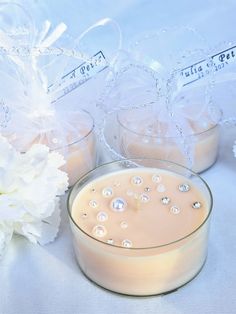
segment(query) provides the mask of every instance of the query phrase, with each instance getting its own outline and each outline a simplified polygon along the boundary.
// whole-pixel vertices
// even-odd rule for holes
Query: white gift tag
[[[209,60],[202,60],[196,63],[181,70],[181,80],[182,86],[185,86],[207,76],[211,71],[218,72],[218,71],[223,69],[227,66],[235,62],[236,60],[236,46],[230,48],[220,52],[210,57]]]
[[[108,67],[108,63],[102,51],[98,51],[90,60],[84,62],[74,69],[68,73],[63,76],[57,83],[51,84],[48,88],[48,93],[54,93],[53,100],[52,102],[55,102],[86,82],[98,73],[102,71]]]

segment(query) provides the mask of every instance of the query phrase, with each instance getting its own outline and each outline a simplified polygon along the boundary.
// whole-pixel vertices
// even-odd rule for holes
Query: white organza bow
[[[90,102],[96,103],[97,94],[91,90],[91,77],[98,84],[102,84],[108,72],[101,74],[102,70],[108,68],[115,58],[117,51],[121,45],[121,33],[118,24],[109,18],[104,18],[90,27],[75,39],[71,38],[66,32],[67,28],[65,24],[61,23],[52,30],[52,25],[50,21],[45,21],[42,26],[34,25],[33,20],[25,9],[16,4],[0,4],[0,13],[2,17],[0,24],[0,65],[1,83],[0,106],[2,133],[12,140],[18,149],[22,151],[28,148],[30,143],[39,142],[41,133],[47,137],[47,143],[53,145],[52,136],[57,139],[57,147],[67,147],[67,136],[69,132],[71,141],[78,140],[81,133],[81,124],[71,125],[71,121],[81,109],[88,106]],[[93,55],[99,52],[105,57],[99,60],[99,65],[96,64],[97,70],[92,69],[94,65]],[[76,74],[81,63],[85,63],[86,68],[91,67],[90,73],[84,73],[80,67],[80,73]],[[101,46],[97,46],[96,38],[100,36]],[[72,100],[66,95],[74,93],[77,89]],[[16,21],[12,17],[16,15]],[[82,88],[76,88],[82,85]]]
[[[163,128],[159,128],[159,133],[155,134],[156,138],[163,137],[176,139],[176,143],[187,157],[188,161],[188,165],[190,168],[193,161],[193,154],[191,140],[188,142],[188,136],[194,134],[199,130],[206,129],[209,125],[214,124],[219,122],[220,114],[219,110],[214,106],[212,101],[213,71],[213,65],[210,61],[210,57],[209,50],[206,43],[196,31],[190,28],[180,27],[181,28],[165,29],[155,32],[146,32],[134,40],[130,47],[129,51],[120,53],[115,70],[115,74],[112,80],[108,82],[106,91],[101,102],[101,106],[104,111],[113,115],[121,110],[127,110],[136,108],[147,107],[152,109],[151,119],[165,126],[163,134]],[[208,66],[208,75],[196,80],[195,68],[192,65],[204,59]],[[113,153],[116,151],[106,141],[106,137],[103,133],[103,140]],[[186,84],[187,80],[184,75],[193,76],[191,84]],[[117,152],[118,157],[122,156]]]
[[[35,243],[45,244],[53,240],[57,233],[60,221],[59,208],[59,196],[63,195],[68,186],[68,179],[66,173],[58,169],[65,164],[64,157],[54,151],[58,146],[65,149],[63,154],[66,158],[68,144],[80,138],[81,129],[83,129],[83,121],[76,119],[82,108],[88,105],[87,100],[96,101],[96,95],[91,90],[91,81],[102,81],[108,73],[102,69],[107,69],[114,58],[121,44],[121,35],[119,27],[116,22],[108,18],[101,20],[89,28],[75,39],[71,38],[66,32],[67,26],[62,22],[53,29],[50,21],[46,21],[42,25],[35,25],[27,10],[18,4],[10,3],[0,3],[0,10],[0,129],[1,133],[0,144],[0,257],[15,232],[22,235]],[[67,94],[72,94],[76,90],[77,94],[73,96],[74,102],[68,101]],[[100,38],[102,45],[98,45],[96,38]],[[95,54],[104,59],[93,59]],[[42,139],[47,146],[33,143],[40,143]],[[111,38],[110,46],[107,38]],[[97,67],[96,72],[92,67]]]

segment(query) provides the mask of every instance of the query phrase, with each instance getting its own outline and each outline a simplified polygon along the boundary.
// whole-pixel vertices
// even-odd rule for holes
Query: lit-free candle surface
[[[177,288],[191,279],[198,273],[204,262],[206,255],[207,229],[202,229],[191,237],[187,237],[202,225],[209,213],[210,205],[201,192],[192,182],[184,177],[165,170],[149,168],[137,168],[135,169],[123,170],[102,176],[84,186],[74,200],[71,211],[71,216],[78,228],[77,230],[73,224],[75,250],[80,266],[86,275],[103,287],[122,293],[137,295],[147,295],[167,292]]]

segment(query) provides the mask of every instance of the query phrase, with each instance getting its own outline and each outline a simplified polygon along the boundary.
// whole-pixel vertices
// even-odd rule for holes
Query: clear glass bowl
[[[190,167],[195,172],[199,173],[211,167],[215,162],[218,155],[220,128],[218,123],[203,121],[201,126],[198,125],[199,121],[189,120],[192,128],[193,133],[182,136],[170,136],[164,134],[165,129],[165,125],[158,125],[153,119],[153,109],[142,108],[140,109],[135,109],[123,110],[117,114],[117,134],[118,132],[117,142],[118,153],[126,158],[154,158],[168,160],[182,165],[186,167]]]
[[[70,192],[67,204],[73,238],[74,249],[77,261],[84,274],[90,279],[99,285],[109,290],[123,294],[142,296],[168,293],[175,290],[190,281],[199,273],[203,266],[207,256],[208,236],[209,227],[212,208],[212,194],[207,184],[196,174],[184,167],[171,162],[154,159],[132,159],[117,161],[100,166],[91,171],[81,178],[74,186]],[[167,171],[173,175],[181,176],[181,180],[185,180],[194,185],[204,198],[206,210],[204,219],[185,235],[177,239],[173,239],[169,242],[156,245],[137,247],[133,246],[128,248],[117,244],[112,245],[105,242],[94,236],[80,227],[72,213],[73,205],[78,194],[82,190],[87,186],[91,187],[91,182],[106,174],[117,176],[117,171],[129,171],[146,170],[157,171]],[[157,243],[155,239],[150,239],[152,243]],[[142,233],[142,224],[138,232]],[[169,228],[165,224],[163,228]],[[122,188],[127,188],[124,184]],[[158,228],[158,222],[155,228]]]
[[[67,163],[60,169],[68,173],[69,179],[69,185],[71,186],[83,175],[95,167],[97,162],[97,150],[95,129],[94,120],[90,113],[84,110],[79,109],[71,113],[69,118],[65,119],[65,121],[61,118],[63,125],[59,124],[57,120],[49,127],[44,128],[43,117],[42,119],[42,123],[34,129],[30,127],[25,132],[25,133],[19,134],[15,132],[8,132],[4,134],[12,145],[19,151],[25,152],[27,150],[34,144],[43,144],[48,146],[51,151],[57,152],[63,155]]]
[[[70,142],[68,140],[68,145],[65,147],[52,149],[58,152],[65,156],[66,161],[66,165],[61,169],[68,173],[69,179],[69,185],[71,186],[84,174],[91,170],[96,166],[97,160],[97,150],[95,129],[94,121],[91,115],[87,112],[83,110],[83,114],[86,118],[85,128],[76,141]],[[80,120],[78,119],[77,123],[80,123]]]

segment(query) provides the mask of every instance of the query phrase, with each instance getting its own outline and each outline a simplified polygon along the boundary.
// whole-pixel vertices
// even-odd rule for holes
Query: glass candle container
[[[95,129],[94,121],[91,115],[87,111],[82,111],[84,118],[81,123],[80,120],[76,121],[76,116],[74,123],[76,126],[76,122],[82,124],[81,128],[80,133],[77,140],[70,142],[68,139],[68,146],[60,148],[53,149],[65,156],[66,161],[66,165],[61,169],[68,173],[69,179],[69,185],[71,186],[84,174],[91,170],[96,166],[97,158],[97,150]]]
[[[209,187],[198,175],[186,168],[171,162],[154,159],[133,159],[112,162],[101,166],[93,170],[84,176],[74,185],[68,197],[68,209],[76,258],[81,269],[86,276],[99,285],[107,289],[123,294],[141,296],[162,294],[173,291],[185,284],[195,277],[203,267],[207,254],[209,224],[212,207],[212,197]]]
[[[190,133],[185,133],[181,134],[181,130],[176,130],[174,137],[166,134],[167,128],[167,124],[155,120],[153,109],[140,109],[134,109],[124,110],[117,114],[119,153],[126,158],[154,158],[172,161],[191,168],[194,172],[199,173],[211,167],[215,162],[218,156],[219,140],[219,124],[211,121],[207,118],[200,121],[189,118],[187,121]],[[175,125],[171,127],[174,129]]]
[[[68,173],[69,181],[69,185],[71,186],[83,175],[95,167],[97,160],[97,155],[96,138],[94,120],[90,113],[84,110],[76,110],[70,117],[66,117],[65,122],[61,116],[60,121],[64,123],[62,125],[55,118],[51,124],[49,120],[45,120],[49,117],[40,117],[41,124],[38,120],[35,128],[30,126],[25,134],[19,134],[16,132],[12,132],[8,131],[3,135],[7,137],[10,143],[17,149],[23,152],[29,149],[34,144],[43,144],[48,146],[51,151],[57,152],[63,155],[67,163],[62,168],[62,170]]]

